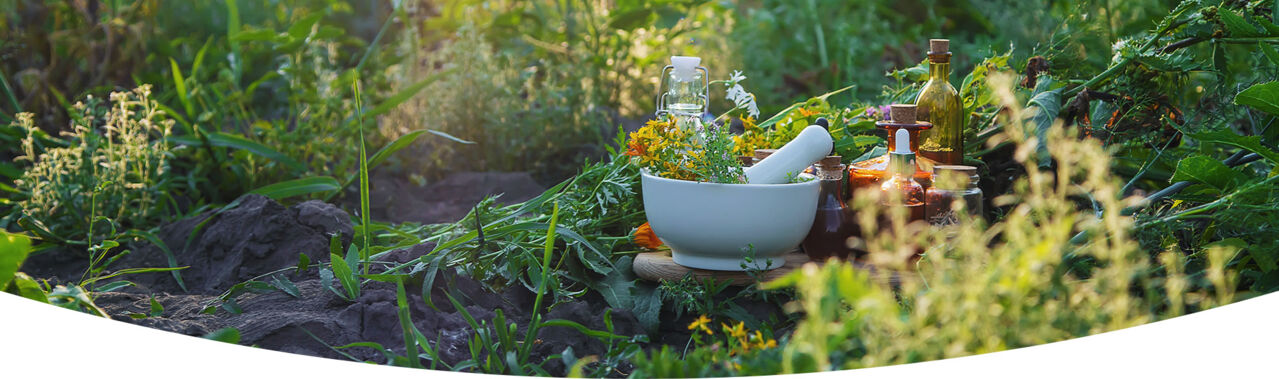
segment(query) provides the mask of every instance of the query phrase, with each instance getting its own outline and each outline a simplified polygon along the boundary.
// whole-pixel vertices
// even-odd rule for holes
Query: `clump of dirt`
[[[330,241],[333,235],[341,236],[344,243],[349,242],[353,234],[351,218],[347,213],[330,204],[315,200],[304,202],[287,208],[265,196],[250,194],[240,199],[239,205],[219,213],[211,212],[162,227],[158,235],[173,253],[178,266],[189,267],[180,271],[188,293],[205,294],[218,294],[236,284],[277,269],[296,265],[302,253],[314,260],[327,261]],[[116,262],[114,267],[168,267],[167,257],[159,247],[147,245]],[[128,277],[143,290],[175,293],[184,292],[170,273],[148,273]]]
[[[330,204],[310,201],[287,207],[260,195],[245,195],[236,206],[219,213],[211,212],[163,226],[157,234],[172,250],[178,266],[190,266],[181,271],[187,288],[184,292],[170,273],[137,274],[126,278],[138,286],[97,295],[96,302],[116,320],[198,337],[223,328],[236,328],[242,337],[240,343],[274,350],[330,358],[347,359],[346,354],[360,360],[384,363],[387,358],[378,350],[365,347],[338,349],[334,347],[359,342],[372,342],[401,355],[405,350],[396,302],[395,284],[368,281],[354,301],[341,298],[322,285],[316,268],[285,270],[274,275],[297,285],[298,297],[278,290],[243,294],[235,298],[236,307],[223,307],[219,295],[236,284],[279,270],[296,266],[299,252],[326,262],[331,236],[338,235],[348,244],[353,232],[350,215]],[[431,283],[422,284],[420,275],[406,286],[412,322],[436,347],[443,363],[451,365],[470,359],[470,340],[475,332],[461,312],[451,306],[445,292],[462,302],[465,313],[490,326],[498,309],[524,333],[531,317],[534,295],[520,285],[493,294],[481,284],[457,272],[446,270]],[[540,331],[532,360],[537,363],[572,346],[576,356],[603,355],[606,345],[571,328],[551,327]],[[553,307],[544,318],[571,320],[595,330],[607,330],[602,315],[607,303],[596,294]],[[167,259],[159,247],[143,244],[111,267],[168,267]],[[623,335],[644,334],[639,322],[626,310],[614,310],[612,320],[616,333]],[[409,262],[433,250],[434,244],[428,243],[389,252],[379,259],[394,262]],[[559,360],[547,360],[544,368],[553,374],[564,375],[567,370]],[[152,297],[164,307],[161,316],[141,317],[149,312]],[[36,275],[52,271],[23,267]],[[63,266],[64,276],[79,273]],[[428,306],[423,296],[430,297],[435,307]]]

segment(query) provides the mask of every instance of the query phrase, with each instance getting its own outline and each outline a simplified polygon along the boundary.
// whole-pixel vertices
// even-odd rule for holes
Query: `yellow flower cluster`
[[[760,331],[751,332],[746,329],[743,321],[739,321],[733,325],[721,323],[721,328],[728,341],[731,348],[728,351],[729,355],[733,356],[748,352],[752,350],[760,350],[778,347],[775,339],[769,338],[765,338]],[[714,334],[708,325],[712,322],[706,315],[701,315],[687,326],[689,330],[693,330],[695,334],[701,332],[709,336]],[[700,341],[700,337],[693,337]]]
[[[638,130],[630,134],[625,155],[631,156],[640,167],[648,168],[654,175],[667,178],[685,180],[693,180],[697,177],[693,170],[694,166],[693,162],[702,158],[703,152],[691,143],[692,132],[677,127],[674,117],[663,119],[651,120]]]

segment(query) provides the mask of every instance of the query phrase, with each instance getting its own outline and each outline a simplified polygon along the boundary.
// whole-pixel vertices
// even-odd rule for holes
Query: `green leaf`
[[[1279,52],[1275,48],[1264,42],[1259,42],[1258,44],[1259,48],[1268,58],[1273,65],[1279,66]]]
[[[612,308],[630,310],[643,327],[649,331],[656,331],[660,324],[659,318],[661,307],[660,295],[655,286],[638,280],[634,275],[632,268],[633,258],[628,255],[617,260],[614,264],[617,268],[592,286],[606,301]]]
[[[20,272],[15,274],[12,281],[14,288],[12,292],[17,294],[22,297],[44,303],[49,303],[48,295],[42,288],[39,283],[30,277]]]
[[[0,291],[4,291],[13,280],[18,270],[27,257],[31,250],[31,242],[30,238],[24,235],[5,232],[0,229]]]
[[[158,317],[162,315],[165,308],[156,300],[154,296],[150,296],[150,309],[148,315],[150,317]]]
[[[387,98],[380,104],[370,111],[364,114],[364,119],[370,119],[388,112],[414,96],[433,82],[447,75],[451,75],[457,68],[452,68],[438,72],[427,77],[420,81],[410,85],[399,92]]]
[[[345,259],[335,254],[331,254],[330,257],[331,260],[332,276],[336,278],[346,292],[341,295],[348,300],[355,300],[359,295],[359,285],[358,280],[354,274],[354,270]]]
[[[311,177],[286,181],[268,185],[251,191],[248,193],[260,194],[268,197],[274,200],[279,200],[296,196],[334,191],[340,189],[340,185],[336,179],[326,176]]]
[[[1171,182],[1190,181],[1206,184],[1215,188],[1222,193],[1228,192],[1237,186],[1241,174],[1234,171],[1218,160],[1202,155],[1194,155],[1181,160],[1178,164],[1175,172],[1170,180]]]
[[[761,128],[767,128],[775,124],[785,118],[787,114],[788,114],[795,109],[802,106],[807,103],[807,101],[795,103],[779,112],[773,116],[766,120],[756,125]],[[847,91],[855,87],[855,85],[849,85],[849,86],[823,94],[815,98],[823,101],[832,96]]]
[[[1235,104],[1249,106],[1255,109],[1274,115],[1279,116],[1279,81],[1270,81],[1272,82],[1257,84],[1252,86],[1239,93],[1234,100]]]
[[[1242,136],[1230,130],[1217,130],[1217,131],[1198,133],[1190,133],[1186,135],[1198,141],[1220,143],[1248,150],[1258,154],[1270,161],[1274,163],[1279,163],[1279,154],[1268,148],[1261,143],[1261,138],[1256,136]]]
[[[238,344],[241,338],[238,329],[231,327],[230,327],[217,330],[203,336],[203,338],[233,344]]]
[[[306,270],[310,263],[310,258],[304,253],[299,253],[299,259],[296,270],[296,274],[300,274]]]
[[[238,135],[229,134],[224,132],[214,132],[206,135],[210,144],[214,146],[231,148],[245,150],[268,159],[278,162],[285,165],[294,170],[300,171],[305,170],[305,166],[301,163],[276,150],[256,142],[247,139]],[[169,137],[169,140],[179,144],[193,146],[199,146],[203,144],[201,140],[197,138],[189,136],[181,136],[177,137]]]
[[[174,59],[170,58],[171,67],[171,71],[176,91],[180,101],[182,103],[188,117],[192,117],[194,114],[194,109],[188,97],[188,93],[185,84],[183,75],[177,63]]]
[[[297,298],[301,298],[300,291],[293,282],[281,275],[272,275],[272,278],[269,283],[274,287],[291,296]]]
[[[1220,9],[1218,13],[1221,20],[1232,37],[1258,37],[1263,36],[1254,25],[1249,24],[1241,15],[1231,10]]]
[[[1052,79],[1045,77],[1036,86],[1035,93],[1029,101],[1025,113],[1029,115],[1026,121],[1035,127],[1034,133],[1041,142],[1038,147],[1037,153],[1039,167],[1047,167],[1051,162],[1051,157],[1047,150],[1047,145],[1043,143],[1047,138],[1047,132],[1052,126],[1061,110],[1061,98],[1062,88],[1050,89],[1054,84]]]
[[[303,39],[307,37],[311,34],[314,27],[320,20],[324,13],[316,13],[303,18],[289,27],[287,34],[291,37],[297,39]]]

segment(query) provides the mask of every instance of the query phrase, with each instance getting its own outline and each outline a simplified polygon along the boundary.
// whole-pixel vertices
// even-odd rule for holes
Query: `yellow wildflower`
[[[706,326],[712,321],[704,315],[700,315],[698,318],[688,325],[688,330],[702,330],[708,335],[712,335],[712,331]]]

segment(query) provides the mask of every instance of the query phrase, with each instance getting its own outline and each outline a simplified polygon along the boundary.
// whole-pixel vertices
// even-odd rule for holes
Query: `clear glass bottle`
[[[675,116],[677,125],[683,130],[700,124],[703,116],[708,110],[708,94],[709,86],[706,67],[699,66],[701,59],[697,57],[671,56],[671,64],[663,68],[663,79],[661,91],[657,100],[657,113],[659,117],[669,114]]]
[[[925,219],[925,188],[914,179],[913,174],[919,170],[916,161],[916,154],[909,149],[909,137],[907,129],[897,130],[894,148],[889,154],[890,177],[879,186],[884,193],[882,204],[885,208],[900,207],[906,207],[908,216],[907,223]]]
[[[926,191],[926,217],[930,224],[937,225],[944,225],[957,223],[959,219],[954,208],[955,204],[961,204],[963,213],[976,217],[981,217],[984,213],[984,198],[982,190],[978,186],[980,178],[975,167],[958,165],[936,165],[934,169],[935,180],[933,186]]]
[[[916,122],[916,106],[909,104],[893,104],[891,108],[889,120],[877,122],[876,126],[887,131],[887,141],[890,148],[895,146],[897,132],[904,129],[909,137],[909,146],[912,151],[918,151],[917,141],[921,131],[926,130],[932,127],[928,122]],[[891,174],[889,164],[891,152],[882,156],[849,164],[849,181],[850,193],[859,188],[872,187],[881,182]],[[936,163],[930,159],[922,157],[916,157],[916,164],[918,168],[912,177],[915,181],[924,186],[930,185],[932,178],[931,168]]]
[[[817,174],[821,190],[814,222],[807,236],[800,245],[811,260],[821,262],[833,257],[844,260],[861,257],[848,246],[848,240],[855,232],[857,227],[850,212],[844,203],[844,186],[843,181],[845,165],[841,164],[839,156],[828,156],[817,163]]]
[[[933,127],[920,133],[919,155],[941,164],[954,165],[963,163],[963,135],[964,129],[963,106],[957,90],[949,83],[950,65],[949,39],[931,39],[928,55],[930,78],[921,91],[916,100],[918,108],[918,119],[932,123]]]

